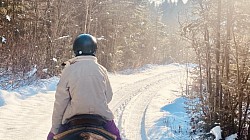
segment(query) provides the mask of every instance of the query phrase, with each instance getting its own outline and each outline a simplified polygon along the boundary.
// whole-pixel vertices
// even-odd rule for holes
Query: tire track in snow
[[[118,119],[118,126],[121,132],[123,139],[133,140],[134,139],[138,140],[141,139],[146,139],[145,128],[142,128],[142,126],[145,122],[145,112],[147,107],[151,100],[160,88],[161,88],[167,85],[166,81],[171,82],[169,79],[173,78],[177,75],[177,71],[180,71],[180,68],[176,68],[178,69],[163,72],[148,78],[140,80],[131,84],[127,85],[114,93],[121,99],[116,99],[116,102],[113,102],[110,106],[116,116],[115,118]],[[176,75],[173,75],[174,72]]]
[[[121,121],[122,119],[121,125],[122,131],[125,136],[125,139],[131,140],[133,139],[138,140],[142,139],[143,140],[147,139],[147,136],[141,131],[145,128],[142,128],[142,123],[145,123],[145,114],[147,107],[151,100],[157,93],[158,90],[163,87],[167,85],[166,80],[174,77],[172,74],[172,76],[168,76],[165,78],[161,79],[156,82],[155,82],[139,94],[130,101],[123,112]]]

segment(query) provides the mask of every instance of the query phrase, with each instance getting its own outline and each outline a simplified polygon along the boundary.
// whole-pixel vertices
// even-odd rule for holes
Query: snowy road
[[[185,74],[185,69],[182,67],[174,65],[168,65],[166,66],[161,66],[150,68],[152,69],[141,70],[135,73],[129,74],[110,74],[110,79],[114,94],[112,102],[109,105],[115,116],[115,120],[120,130],[124,140],[144,140],[148,139],[146,126],[149,117],[147,115],[147,108],[155,105],[151,101],[156,97],[160,90],[167,87],[171,84],[176,84],[179,86],[184,83]],[[53,107],[54,95],[54,89],[53,90],[35,94],[26,99],[21,99],[14,96],[15,92],[11,94],[6,91],[0,91],[1,95],[4,97],[6,105],[0,107],[0,120],[1,124],[0,129],[0,139],[11,140],[15,139],[22,140],[32,139],[39,140],[44,140],[51,126],[51,116]],[[169,96],[169,101],[178,97],[176,96]],[[33,90],[28,92],[34,92]],[[154,121],[151,118],[150,121]]]
[[[129,85],[123,89],[117,92],[120,95],[124,95],[121,100],[116,100],[114,101],[119,101],[120,105],[121,106],[115,106],[112,110],[119,109],[117,118],[119,119],[118,123],[122,133],[125,139],[129,139],[130,140],[134,139],[138,140],[142,139],[144,140],[146,139],[145,130],[143,126],[145,122],[145,115],[147,107],[150,102],[160,89],[167,85],[173,80],[170,80],[174,78],[178,75],[176,75],[176,71],[167,71],[167,72],[152,76],[136,82],[131,85]],[[174,72],[175,74],[172,73]],[[111,106],[112,108],[112,103]]]

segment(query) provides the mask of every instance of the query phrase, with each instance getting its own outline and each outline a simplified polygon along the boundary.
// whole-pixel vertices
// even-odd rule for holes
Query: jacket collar
[[[72,58],[62,64],[62,65],[66,67],[70,65],[75,63],[76,62],[87,60],[88,60],[92,61],[90,60],[97,62],[97,58],[94,56],[78,56],[73,58]]]
[[[92,60],[96,62],[97,62],[97,58],[94,56],[78,56],[74,58],[73,58],[75,62],[86,60]]]

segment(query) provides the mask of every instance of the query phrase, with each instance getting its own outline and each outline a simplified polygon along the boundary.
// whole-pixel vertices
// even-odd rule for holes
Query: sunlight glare
[[[165,1],[165,0],[149,0],[152,2],[156,2],[154,3],[159,4]],[[187,3],[188,0],[181,0],[185,3]],[[177,2],[179,0],[172,0],[172,2]],[[171,1],[169,0],[167,0],[167,1]]]

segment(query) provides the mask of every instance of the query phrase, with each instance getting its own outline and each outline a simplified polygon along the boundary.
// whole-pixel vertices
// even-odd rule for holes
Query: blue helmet
[[[80,34],[75,40],[73,46],[73,50],[75,54],[75,56],[86,55],[91,55],[95,56],[95,55],[97,48],[97,43],[96,38],[89,34]]]

